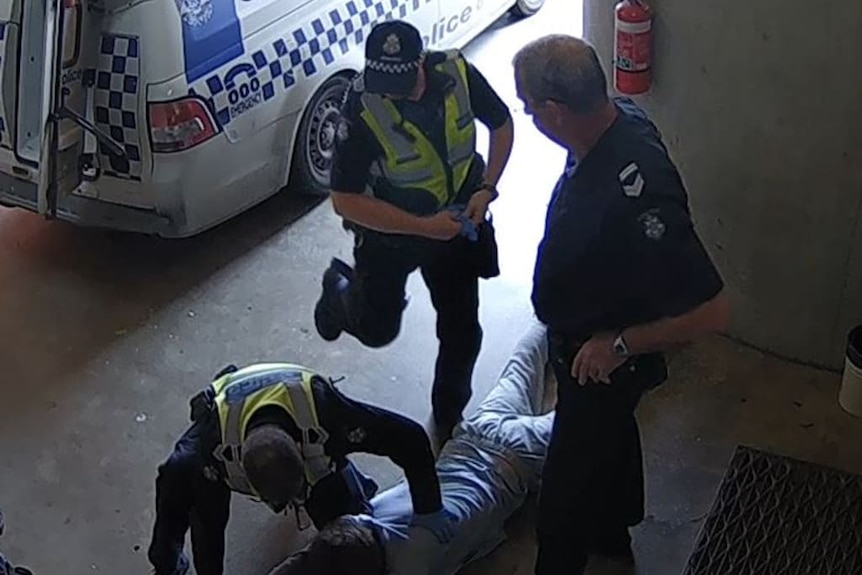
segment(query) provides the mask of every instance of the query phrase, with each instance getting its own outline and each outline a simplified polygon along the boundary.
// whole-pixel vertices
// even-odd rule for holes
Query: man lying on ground
[[[436,465],[444,506],[457,520],[453,538],[448,545],[441,544],[433,536],[409,527],[413,512],[407,484],[403,482],[375,496],[371,501],[374,517],[362,514],[341,516],[322,529],[309,545],[272,570],[269,575],[452,575],[465,565],[488,554],[505,539],[504,523],[524,502],[530,491],[537,488],[553,425],[554,412],[540,415],[547,367],[547,345],[545,327],[534,321],[516,346],[496,385],[471,417],[456,427],[452,438],[444,446]]]

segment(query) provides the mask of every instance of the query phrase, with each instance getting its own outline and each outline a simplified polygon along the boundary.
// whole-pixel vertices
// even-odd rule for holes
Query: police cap
[[[367,37],[365,52],[364,86],[366,92],[406,95],[411,93],[415,87],[419,68],[421,64],[423,52],[423,43],[419,31],[409,23],[398,20],[388,20],[375,25]]]

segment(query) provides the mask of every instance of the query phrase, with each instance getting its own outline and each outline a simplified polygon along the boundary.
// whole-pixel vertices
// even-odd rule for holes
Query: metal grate
[[[862,477],[815,464],[772,454],[738,445],[688,562],[683,575],[862,575]]]

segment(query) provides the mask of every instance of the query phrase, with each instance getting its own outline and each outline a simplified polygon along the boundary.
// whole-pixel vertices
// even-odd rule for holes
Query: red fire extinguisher
[[[652,68],[652,24],[653,12],[640,0],[623,0],[615,6],[614,87],[620,94],[634,95],[646,92],[650,88]]]

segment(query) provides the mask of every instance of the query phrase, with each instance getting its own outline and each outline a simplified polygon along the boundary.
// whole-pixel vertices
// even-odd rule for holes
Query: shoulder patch
[[[455,56],[457,51],[453,50],[448,51],[432,51],[426,52],[425,56],[425,60],[426,64],[433,66],[438,65]]]
[[[366,436],[367,436],[365,431],[362,427],[358,427],[351,430],[347,433],[347,440],[351,443],[356,444],[360,443],[365,440]]]
[[[622,169],[619,175],[619,180],[622,186],[624,194],[629,197],[639,197],[643,190],[645,183],[638,166],[634,161]]]
[[[643,213],[638,217],[644,236],[651,240],[659,240],[664,236],[666,229],[666,224],[661,220],[659,209],[653,209]]]

